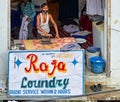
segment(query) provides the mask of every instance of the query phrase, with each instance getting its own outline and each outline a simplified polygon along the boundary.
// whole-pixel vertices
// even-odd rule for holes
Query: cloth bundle
[[[78,26],[76,25],[68,24],[70,25],[64,25],[63,27],[64,31],[66,31],[68,33],[72,33],[80,31]]]
[[[79,44],[75,42],[74,43],[70,43],[65,45],[61,48],[59,49],[62,51],[66,51],[77,50],[81,48]]]

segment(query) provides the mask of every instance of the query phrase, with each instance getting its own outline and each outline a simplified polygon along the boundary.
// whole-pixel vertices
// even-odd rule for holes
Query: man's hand
[[[58,35],[57,33],[55,38],[60,38],[59,33]]]
[[[29,18],[28,16],[26,20],[30,22],[31,20],[30,16]]]
[[[47,33],[46,31],[45,33],[41,34],[42,36],[51,37],[52,37],[52,35]]]

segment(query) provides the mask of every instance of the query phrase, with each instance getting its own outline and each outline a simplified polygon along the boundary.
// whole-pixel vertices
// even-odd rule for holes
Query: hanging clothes
[[[83,9],[85,8],[86,4],[86,0],[79,0],[79,17],[80,17]]]
[[[104,9],[103,0],[86,0],[86,13],[89,15],[99,15],[103,16],[104,14]]]
[[[19,40],[26,40],[28,37],[28,27],[29,21],[26,20],[28,16],[26,16],[22,18],[22,22],[19,33]]]

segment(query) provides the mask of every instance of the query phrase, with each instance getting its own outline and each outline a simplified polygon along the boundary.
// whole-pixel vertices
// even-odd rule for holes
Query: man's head
[[[41,6],[42,12],[44,13],[48,13],[49,8],[47,3],[43,3]]]

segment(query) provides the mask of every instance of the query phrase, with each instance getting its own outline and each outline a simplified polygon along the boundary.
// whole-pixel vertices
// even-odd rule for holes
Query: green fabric
[[[27,2],[26,7],[24,3],[21,4],[21,10],[23,14],[28,16],[32,19],[30,20],[33,20],[36,13],[35,12],[34,4],[33,4],[29,2]]]

